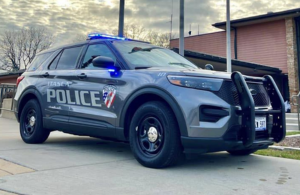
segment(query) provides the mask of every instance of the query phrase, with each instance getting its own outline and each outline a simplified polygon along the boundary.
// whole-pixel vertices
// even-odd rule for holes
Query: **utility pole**
[[[232,68],[231,51],[231,31],[230,14],[230,0],[227,0],[227,20],[226,24],[227,38],[227,72],[231,73],[232,72]]]
[[[173,18],[173,0],[172,0],[171,13],[170,27],[170,44],[171,42],[172,36],[172,32]]]
[[[125,0],[120,0],[119,16],[119,24],[118,35],[119,37],[123,37],[124,35],[124,20],[125,4]]]
[[[184,0],[180,0],[180,26],[179,24],[180,29],[180,33],[179,48],[179,54],[183,56],[184,56]]]

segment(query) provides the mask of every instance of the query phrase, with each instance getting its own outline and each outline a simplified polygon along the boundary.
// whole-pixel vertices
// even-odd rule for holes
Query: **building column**
[[[289,86],[290,100],[293,95],[297,95],[299,92],[299,84],[298,69],[297,50],[296,31],[296,27],[294,18],[286,18],[285,22],[286,24],[286,31],[287,51],[287,57],[288,77]],[[291,105],[291,111],[293,112],[297,112],[297,108]]]

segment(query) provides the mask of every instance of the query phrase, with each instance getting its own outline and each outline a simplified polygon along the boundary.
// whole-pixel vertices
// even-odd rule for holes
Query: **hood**
[[[193,70],[184,70],[182,71],[185,75],[190,76],[196,76],[194,77],[200,76],[216,78],[229,79],[231,79],[231,73],[223,72],[219,71],[215,71],[200,69],[197,69]]]
[[[171,75],[171,74],[191,76],[197,77],[197,76],[217,78],[227,79],[231,79],[231,73],[224,72],[218,71],[214,71],[202,69],[196,69],[178,68],[174,68],[170,69],[170,67],[151,67],[153,68],[143,69],[143,71],[162,71],[166,72]]]

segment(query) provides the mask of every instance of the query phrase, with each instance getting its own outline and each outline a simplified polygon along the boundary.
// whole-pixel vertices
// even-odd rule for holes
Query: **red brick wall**
[[[18,75],[14,75],[12,76],[8,76],[0,77],[0,84],[5,83],[10,83],[15,84],[18,77]]]
[[[287,52],[286,33],[285,20],[281,20],[277,21],[241,27],[238,28],[237,38],[238,46],[238,59],[240,60],[252,62],[269,66],[274,67],[280,68],[283,72],[283,73],[287,73]]]
[[[226,33],[227,32],[223,31],[222,32],[218,32],[206,34],[200,36],[196,36],[186,37],[185,40],[185,49],[209,54],[214,55],[225,57],[226,57]],[[234,59],[234,32],[232,32],[231,35],[231,40],[232,56]],[[179,40],[177,39],[171,41],[171,48],[175,48],[174,47],[178,48],[179,46]]]
[[[283,72],[283,73],[287,73],[287,52],[286,33],[285,20],[275,21],[266,23],[256,24],[237,28],[238,59],[243,61],[247,61],[269,66],[274,67],[280,68]],[[215,33],[212,33],[199,36],[194,36],[185,38],[185,49],[190,50],[196,51],[213,55],[219,56],[226,57],[226,32],[219,32]],[[234,30],[231,35],[232,40],[231,42],[232,46],[232,58],[234,58]],[[178,47],[179,40],[177,39],[171,41],[171,48]]]

